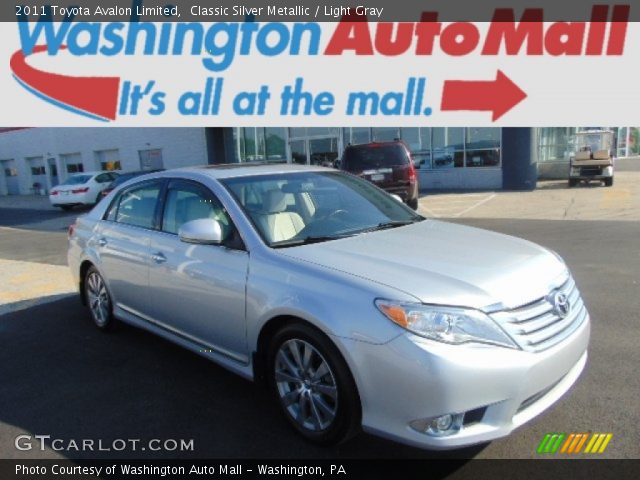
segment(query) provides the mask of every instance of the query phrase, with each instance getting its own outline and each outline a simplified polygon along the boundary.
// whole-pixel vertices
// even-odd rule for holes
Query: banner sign
[[[640,58],[640,23],[632,22],[632,5],[624,4],[573,6],[589,18],[575,21],[549,21],[543,8],[497,8],[490,12],[491,21],[444,21],[430,3],[415,21],[377,21],[388,7],[327,5],[263,6],[231,5],[148,5],[138,0],[127,6],[88,5],[64,6],[49,4],[15,5],[14,21],[4,23],[0,32],[0,60],[6,67],[0,77],[2,104],[0,124],[28,126],[200,126],[272,126],[290,124],[305,126],[365,125],[444,126],[491,125],[513,126],[634,124],[640,107],[640,91],[633,71]],[[183,11],[190,19],[181,21]]]

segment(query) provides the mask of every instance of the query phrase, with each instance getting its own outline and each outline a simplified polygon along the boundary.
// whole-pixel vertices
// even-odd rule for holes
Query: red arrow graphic
[[[527,94],[523,91],[501,71],[498,69],[495,81],[467,81],[451,80],[445,81],[443,90],[441,111],[492,111],[492,122],[497,120],[526,98]]]
[[[29,65],[22,50],[18,50],[11,57],[10,66],[16,79],[31,91],[42,98],[55,104],[79,113],[87,114],[103,120],[115,120],[120,82],[120,77],[79,77],[63,75],[42,71]],[[41,45],[33,49],[34,54],[45,52],[48,47]]]

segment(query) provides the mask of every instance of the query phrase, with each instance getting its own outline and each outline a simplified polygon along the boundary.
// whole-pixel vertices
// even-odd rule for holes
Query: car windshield
[[[370,145],[356,146],[347,148],[344,154],[344,168],[350,171],[360,171],[368,169],[378,169],[382,167],[388,167],[407,164],[408,160],[406,152],[402,146],[397,144],[389,145],[375,145]]]
[[[253,223],[264,240],[269,246],[277,248],[322,242],[378,230],[399,227],[424,220],[425,219],[396,199],[364,180],[349,174],[338,172],[294,172],[281,174],[238,177],[222,180],[222,182],[237,200]]]
[[[78,185],[87,183],[92,177],[92,175],[74,175],[70,177],[63,183],[60,185]]]

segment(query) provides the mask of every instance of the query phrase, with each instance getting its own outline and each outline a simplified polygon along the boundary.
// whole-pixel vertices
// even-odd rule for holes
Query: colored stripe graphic
[[[589,433],[571,433],[561,448],[560,453],[567,454],[577,454],[581,451],[584,444],[589,437]]]
[[[61,108],[95,119],[106,121],[116,119],[117,107],[120,83],[120,77],[78,77],[56,74],[39,70],[28,65],[24,54],[21,49],[11,56],[10,66],[17,81],[31,93]],[[33,54],[47,51],[47,45],[40,45],[33,48]]]
[[[587,446],[585,449],[585,453],[597,453],[599,454],[604,452],[612,438],[612,433],[594,433]]]
[[[538,446],[537,453],[552,454],[556,453],[566,435],[565,433],[549,433],[545,435],[542,441]]]
[[[575,433],[547,433],[538,446],[537,451],[538,454],[553,454],[557,453],[566,454],[578,454],[582,453],[589,454],[602,454],[606,449],[613,436],[612,433]]]

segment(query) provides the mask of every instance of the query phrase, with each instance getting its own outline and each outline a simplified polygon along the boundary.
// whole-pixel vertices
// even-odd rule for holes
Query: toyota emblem
[[[554,295],[553,299],[553,303],[554,309],[556,313],[559,317],[564,318],[570,313],[571,306],[566,294],[559,292]]]

